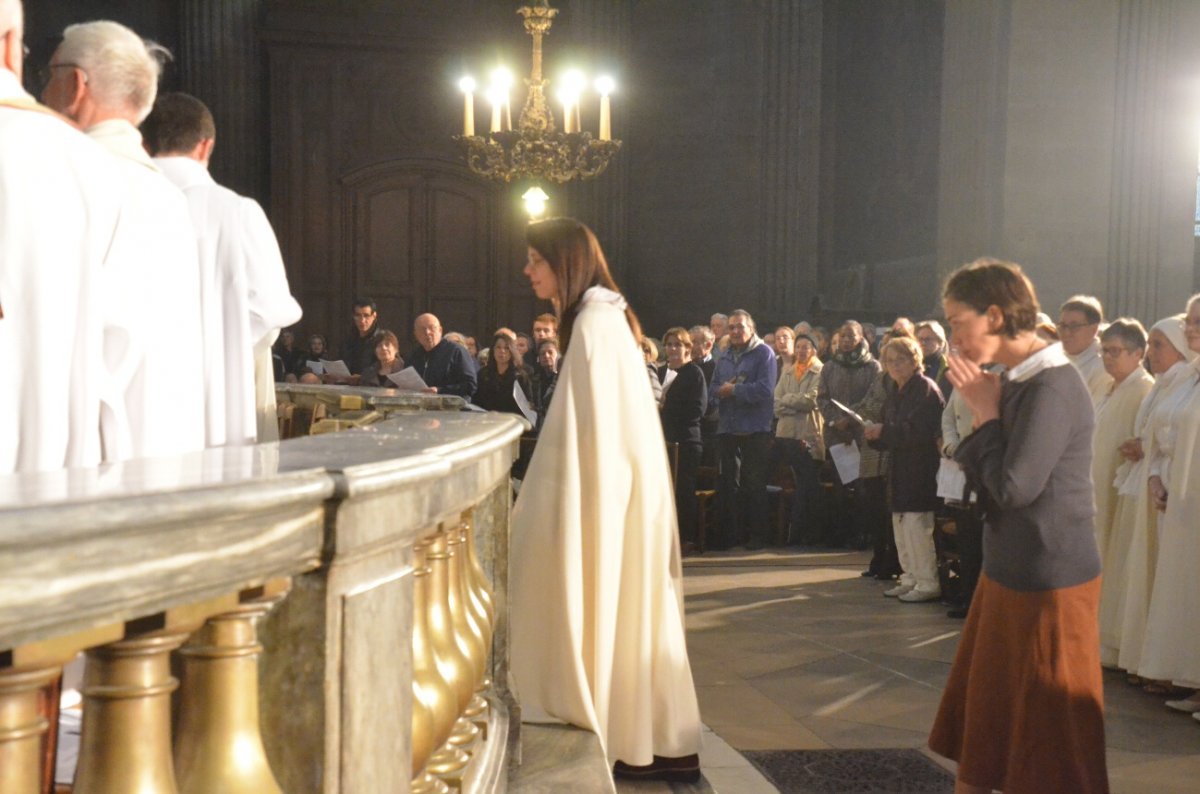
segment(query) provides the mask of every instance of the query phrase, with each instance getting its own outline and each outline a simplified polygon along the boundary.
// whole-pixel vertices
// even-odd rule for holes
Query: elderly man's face
[[[699,333],[690,334],[692,350],[692,360],[701,361],[710,354],[713,343],[708,341],[704,335]]]
[[[720,315],[713,315],[710,319],[710,327],[717,339],[719,339],[725,334],[728,329],[728,320]]]
[[[749,341],[754,331],[753,323],[751,319],[743,315],[736,315],[730,318],[727,329],[731,345],[740,347],[746,345]]]
[[[426,351],[430,351],[440,343],[442,336],[442,329],[437,318],[432,315],[425,314],[418,317],[414,324],[414,334],[418,342]]]

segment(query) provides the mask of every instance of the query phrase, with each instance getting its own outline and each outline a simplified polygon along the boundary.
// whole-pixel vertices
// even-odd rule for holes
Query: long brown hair
[[[558,289],[556,308],[559,314],[559,335],[561,350],[565,352],[580,305],[580,300],[585,291],[594,286],[601,286],[614,291],[619,291],[608,267],[605,256],[595,235],[587,226],[571,218],[560,217],[531,222],[527,228],[527,243],[547,261],[556,277]],[[639,321],[632,309],[627,307],[625,311],[627,321],[636,341],[640,343],[642,333]]]

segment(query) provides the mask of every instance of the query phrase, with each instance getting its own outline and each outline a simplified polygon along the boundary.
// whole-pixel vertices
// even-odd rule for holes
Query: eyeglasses
[[[1060,331],[1073,332],[1097,324],[1084,322],[1082,323],[1070,323],[1058,322],[1055,327]]]
[[[83,77],[83,81],[86,85],[89,79],[87,72],[79,64],[63,62],[65,63],[52,63],[38,70],[38,76],[43,87],[48,85],[53,75],[53,69],[58,68],[66,68],[79,69]]]
[[[746,327],[746,325],[741,323],[734,323],[736,324],[731,324],[727,326],[728,330],[744,330]]]
[[[358,319],[370,319],[375,316],[375,312],[368,312],[364,313],[360,312],[354,312],[354,317]]]

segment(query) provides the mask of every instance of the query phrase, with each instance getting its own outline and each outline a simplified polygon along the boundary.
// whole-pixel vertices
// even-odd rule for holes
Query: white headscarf
[[[1196,359],[1198,354],[1189,347],[1185,334],[1185,314],[1177,314],[1165,318],[1157,322],[1150,331],[1159,330],[1184,357],[1186,361],[1190,363]]]

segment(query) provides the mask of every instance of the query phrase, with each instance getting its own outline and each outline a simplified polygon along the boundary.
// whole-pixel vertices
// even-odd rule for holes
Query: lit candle
[[[492,108],[490,131],[494,133],[501,131],[502,106],[502,98],[498,90],[494,87],[488,91],[488,98]]]
[[[503,67],[496,67],[491,73],[490,78],[492,90],[495,94],[497,103],[493,112],[493,131],[508,131],[512,129],[511,116],[510,93],[513,82],[512,73]]]
[[[571,98],[569,92],[563,90],[558,93],[558,97],[563,107],[563,133],[572,133],[572,124],[573,116]]]
[[[473,94],[475,87],[475,82],[473,78],[469,76],[464,76],[460,81],[459,85],[464,94],[464,109],[463,136],[474,136],[474,103]]]
[[[563,77],[563,90],[566,97],[564,104],[564,114],[567,118],[565,124],[567,132],[579,133],[582,129],[580,118],[580,95],[586,83],[582,74],[577,70],[569,70]]]
[[[615,88],[615,84],[612,78],[607,76],[602,76],[596,80],[596,88],[600,95],[599,140],[611,140],[611,118],[610,95]]]

